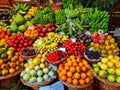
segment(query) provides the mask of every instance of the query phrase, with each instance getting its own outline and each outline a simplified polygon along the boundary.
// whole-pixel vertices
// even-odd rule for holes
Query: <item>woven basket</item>
[[[12,84],[12,83],[17,83],[17,84],[20,83],[18,82],[19,79],[18,78],[19,78],[19,73],[22,71],[22,69],[18,71],[13,74],[10,74],[5,76],[2,76],[0,77],[0,89],[4,89],[5,90],[7,88],[8,85]],[[17,87],[13,87],[12,90],[15,90],[15,89],[13,89],[13,88],[17,88]],[[16,90],[18,90],[16,89]]]
[[[20,79],[23,84],[32,88],[35,90],[37,90],[41,87],[39,86],[45,86],[51,83],[55,80],[55,78],[51,78],[46,81],[44,81],[40,83],[31,83],[27,82],[24,80],[22,79],[24,78],[20,78]]]
[[[57,62],[51,63],[46,57],[46,60],[50,63],[54,65],[58,65],[63,62],[63,61],[67,59],[68,55],[65,51],[66,55],[66,57],[64,58],[62,58],[62,60]],[[56,51],[54,51],[48,54],[48,55],[54,52]]]
[[[31,59],[29,58],[34,58],[38,53],[35,49],[36,54],[31,56],[27,56],[23,55],[22,54],[23,49],[21,49],[19,53],[21,57],[22,57],[26,60]],[[26,47],[30,49],[32,47]]]
[[[65,82],[62,83],[69,88],[67,89],[69,90],[93,90],[93,85],[92,85],[94,81],[93,80],[88,84],[80,86],[82,85],[75,85],[69,84]],[[62,82],[60,79],[59,80]]]
[[[105,79],[100,78],[102,77],[96,76],[96,79],[99,86],[100,90],[120,90],[120,84],[116,83],[111,83]]]
[[[87,56],[87,54],[86,56],[84,52],[84,56],[87,61],[89,62],[87,63],[94,64],[100,61],[100,59],[95,60],[93,59],[89,59]]]

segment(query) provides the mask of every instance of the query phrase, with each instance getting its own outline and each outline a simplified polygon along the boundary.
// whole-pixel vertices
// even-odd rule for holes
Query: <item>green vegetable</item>
[[[26,28],[24,25],[22,25],[18,27],[18,31],[23,32],[27,29]]]

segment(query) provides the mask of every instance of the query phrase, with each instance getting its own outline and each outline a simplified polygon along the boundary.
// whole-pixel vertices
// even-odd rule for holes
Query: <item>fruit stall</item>
[[[120,28],[118,27],[111,28],[115,20],[113,18],[113,6],[120,4],[120,0],[116,0],[112,1],[108,0],[55,0],[4,0],[7,2],[0,1],[0,2],[0,9],[2,8],[0,15],[0,90],[120,90],[120,45],[119,41],[120,37]]]

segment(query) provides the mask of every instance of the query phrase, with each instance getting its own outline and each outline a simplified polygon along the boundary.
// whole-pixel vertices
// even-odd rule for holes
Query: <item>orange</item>
[[[8,65],[12,68],[13,68],[17,65],[13,62],[12,62]]]
[[[95,48],[99,48],[100,46],[97,42],[95,45]]]
[[[71,66],[70,69],[70,71],[74,73],[76,70],[74,66]]]
[[[85,80],[81,79],[80,78],[79,83],[80,85],[84,85],[85,84]]]
[[[76,59],[77,62],[81,62],[81,59],[79,58]]]
[[[72,78],[67,78],[67,83],[72,83]]]
[[[72,61],[69,61],[68,64],[68,66],[72,66]]]
[[[76,59],[72,59],[72,62],[75,63],[77,62]]]
[[[61,71],[62,75],[66,75],[67,73],[65,69],[64,69]]]
[[[86,60],[82,59],[83,65],[85,65],[85,67],[88,63]]]
[[[72,55],[69,57],[71,60],[75,59],[75,57],[76,56]]]
[[[90,65],[88,63],[86,66],[87,70],[90,70]]]
[[[62,81],[66,81],[67,79],[67,77],[66,76],[62,76],[60,77]]]
[[[19,57],[19,61],[22,63],[24,63],[24,59],[20,56]]]
[[[80,74],[76,72],[76,74],[75,72],[73,77],[76,79],[79,79],[80,78]]]
[[[76,66],[76,70],[77,72],[81,72],[81,68],[78,66]]]
[[[86,70],[88,69],[84,66],[82,66],[81,70],[84,72],[88,71]]]
[[[81,73],[81,79],[86,79],[87,75],[85,73]]]
[[[86,74],[89,78],[92,74],[91,70],[90,70],[86,73]]]
[[[60,70],[63,70],[63,68],[64,67],[60,66],[59,65],[58,70],[62,71]]]
[[[78,85],[78,80],[77,79],[73,79],[73,85]]]
[[[69,71],[67,73],[67,77],[72,77],[73,75],[73,73]]]
[[[81,63],[80,61],[79,66],[82,67],[83,65],[82,61]]]
[[[77,66],[77,62],[73,62],[73,66]]]
[[[69,70],[69,66],[65,65],[65,70]]]
[[[69,58],[67,58],[67,62],[71,61],[71,59]]]
[[[87,77],[85,80],[86,83],[90,83],[90,78]]]
[[[0,60],[0,64],[1,66],[4,62],[1,58]]]
[[[9,71],[10,74],[15,73],[15,69],[14,68],[10,68]]]
[[[21,63],[18,61],[15,62],[17,66],[18,65]]]
[[[68,66],[68,63],[64,63],[64,66]]]
[[[60,65],[59,63],[59,67],[63,67],[65,65],[61,63]]]

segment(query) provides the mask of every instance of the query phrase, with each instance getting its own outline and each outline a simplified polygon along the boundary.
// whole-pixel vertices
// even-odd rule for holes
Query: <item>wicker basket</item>
[[[116,83],[111,83],[105,79],[100,78],[102,77],[96,76],[96,79],[99,86],[100,90],[120,90],[120,84]]]
[[[34,58],[38,53],[35,49],[36,54],[31,56],[27,56],[23,55],[22,54],[23,49],[21,49],[19,53],[21,57],[22,57],[26,60],[31,59],[29,58]],[[30,47],[26,47],[30,49],[32,48]]]
[[[85,59],[89,62],[87,63],[94,64],[100,61],[100,59],[95,60],[93,59],[89,59],[85,53],[84,54]]]
[[[13,74],[10,74],[5,76],[1,76],[0,79],[0,89],[6,90],[4,89],[8,88],[6,87],[12,84],[13,83],[17,83],[18,86],[19,82],[19,74],[22,70],[22,69],[18,71]],[[12,88],[9,89],[15,90],[19,90],[15,88],[18,88],[16,86]]]
[[[50,63],[54,65],[58,65],[63,62],[63,61],[67,59],[68,55],[65,51],[66,55],[66,57],[64,58],[62,58],[62,60],[57,62],[51,63],[46,57],[46,60]],[[54,51],[50,53],[56,52]],[[50,54],[49,52],[48,56]]]
[[[69,90],[93,90],[93,85],[92,85],[94,81],[93,80],[88,84],[84,85],[80,86],[81,85],[75,85],[69,84],[65,82],[62,83],[69,88],[67,89]],[[62,82],[60,79],[59,80]]]
[[[45,86],[51,83],[55,80],[55,78],[51,78],[46,81],[44,81],[40,83],[31,83],[27,82],[24,80],[22,79],[24,78],[20,78],[20,79],[23,84],[32,88],[35,90],[37,90],[41,87],[39,86]]]

